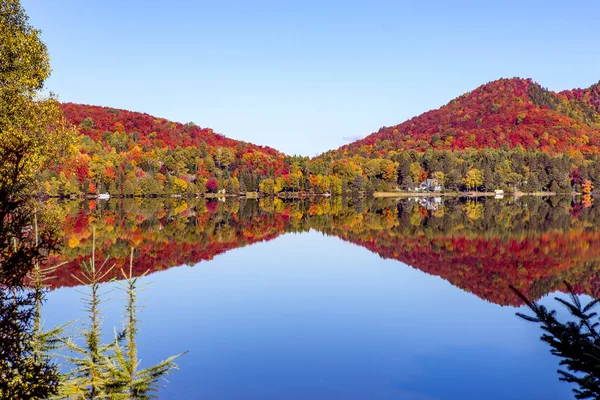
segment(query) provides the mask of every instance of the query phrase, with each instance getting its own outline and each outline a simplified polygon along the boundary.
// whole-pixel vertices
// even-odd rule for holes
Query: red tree
[[[208,180],[206,184],[206,189],[210,192],[215,192],[219,189],[218,184],[218,182],[213,178],[212,178]]]

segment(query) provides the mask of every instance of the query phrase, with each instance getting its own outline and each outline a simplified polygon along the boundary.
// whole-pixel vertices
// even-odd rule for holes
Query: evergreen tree
[[[598,314],[592,310],[598,305],[599,300],[595,299],[584,305],[582,303],[569,284],[565,282],[569,293],[570,301],[558,297],[554,299],[567,309],[575,320],[566,322],[559,321],[554,310],[549,310],[544,306],[530,300],[518,290],[512,286],[513,291],[518,295],[534,314],[534,316],[517,313],[520,318],[539,324],[544,332],[540,339],[550,346],[552,354],[561,358],[560,365],[564,368],[558,371],[560,380],[575,384],[579,387],[573,389],[576,399],[600,399],[600,365],[598,361],[600,357],[600,324],[598,320]]]
[[[145,276],[147,272],[138,277],[133,277],[133,249],[131,249],[129,268],[128,272],[121,270],[124,281],[121,285],[121,290],[126,293],[127,303],[125,308],[126,324],[123,334],[115,336],[114,347],[114,354],[110,358],[107,364],[108,372],[108,382],[107,386],[110,390],[110,399],[144,400],[156,397],[152,394],[158,391],[158,382],[178,367],[175,360],[186,353],[183,353],[170,357],[160,363],[140,370],[141,361],[138,356],[136,336],[139,332],[137,314],[138,310],[137,299],[137,294],[141,288],[139,284],[139,279]]]
[[[139,332],[137,313],[137,294],[140,289],[139,281],[145,274],[138,277],[133,277],[133,248],[131,250],[128,274],[122,269],[123,282],[120,288],[128,295],[125,310],[126,321],[123,331],[115,331],[114,341],[102,344],[102,315],[99,307],[103,302],[102,283],[115,266],[107,267],[108,258],[97,268],[95,257],[95,230],[93,237],[93,252],[89,262],[83,264],[82,278],[74,277],[82,284],[89,288],[85,302],[89,320],[80,333],[84,345],[78,345],[72,337],[64,341],[66,349],[75,355],[65,357],[73,367],[61,382],[58,398],[87,400],[106,399],[115,399],[144,400],[153,398],[158,389],[158,381],[178,368],[175,360],[185,353],[173,356],[155,365],[141,369],[141,361],[138,356],[136,336]]]
[[[109,389],[110,379],[107,359],[114,347],[114,343],[102,344],[102,322],[103,318],[99,307],[104,302],[101,283],[110,273],[114,265],[107,267],[108,257],[100,266],[96,266],[95,253],[95,230],[93,236],[92,254],[89,262],[84,262],[82,268],[83,279],[76,276],[73,277],[82,285],[88,287],[90,293],[85,293],[85,310],[88,314],[88,322],[81,331],[80,334],[84,341],[83,345],[78,345],[72,337],[65,341],[65,347],[73,356],[66,356],[67,362],[73,366],[62,383],[60,389],[60,398],[93,400],[107,398],[110,393]]]

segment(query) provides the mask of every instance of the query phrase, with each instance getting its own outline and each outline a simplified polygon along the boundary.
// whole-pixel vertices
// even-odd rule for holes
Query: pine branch
[[[559,298],[554,298],[557,302],[567,308],[576,321],[561,322],[557,319],[555,310],[549,311],[544,307],[530,300],[517,289],[511,286],[512,290],[520,297],[535,315],[531,316],[517,313],[519,317],[530,322],[538,323],[545,333],[541,335],[541,340],[549,345],[553,355],[561,358],[560,365],[563,369],[558,370],[559,380],[578,385],[573,390],[577,399],[600,399],[600,336],[598,330],[599,324],[596,320],[598,316],[593,310],[598,304],[598,300],[592,300],[588,304],[583,305],[571,286],[565,283],[569,293],[569,301]]]

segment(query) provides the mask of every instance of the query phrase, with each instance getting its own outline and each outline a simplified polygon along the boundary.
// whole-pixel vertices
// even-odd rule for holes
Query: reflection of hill
[[[385,258],[396,259],[430,274],[442,277],[454,285],[489,301],[499,304],[517,304],[517,299],[509,288],[509,284],[514,284],[535,298],[558,289],[564,280],[583,285],[591,279],[596,280],[598,276],[598,270],[590,267],[589,262],[593,259],[593,266],[600,265],[600,233],[584,234],[580,232],[550,232],[538,238],[511,239],[507,241],[499,239],[472,238],[461,236],[431,238],[421,235],[414,237],[393,237],[383,232],[375,232],[367,241],[340,230],[339,237],[366,248]]]
[[[244,205],[250,209],[243,211],[249,218],[239,218],[239,203],[229,206],[202,202],[191,206],[184,201],[165,204],[160,201],[152,201],[140,207],[133,202],[111,203],[105,208],[96,208],[94,201],[91,208],[81,209],[74,203],[67,204],[65,219],[65,244],[62,254],[51,262],[69,261],[57,273],[56,279],[52,282],[51,287],[72,286],[78,284],[72,275],[79,273],[81,262],[88,259],[92,251],[92,230],[96,229],[96,259],[103,260],[110,255],[110,263],[120,267],[126,265],[130,248],[135,247],[134,272],[139,275],[147,271],[154,272],[185,264],[191,265],[206,260],[232,249],[261,241],[273,239],[284,232],[285,219],[282,215],[259,212],[257,204],[249,202]],[[111,276],[119,276],[116,268]]]
[[[456,286],[489,301],[502,305],[517,304],[517,300],[507,286],[513,284],[535,298],[560,288],[563,280],[571,281],[581,293],[596,293],[600,256],[600,231],[596,229],[599,207],[582,208],[578,205],[571,205],[570,200],[527,198],[510,204],[503,200],[469,201],[448,200],[442,205],[417,203],[410,201],[375,200],[364,203],[341,199],[323,200],[313,203],[270,200],[218,203],[153,201],[138,205],[133,201],[88,207],[86,212],[70,203],[65,218],[66,245],[62,258],[69,260],[67,266],[61,269],[53,286],[70,286],[76,283],[70,274],[78,272],[78,264],[91,254],[91,227],[96,227],[99,256],[110,255],[116,265],[124,265],[130,245],[137,249],[136,270],[140,274],[147,270],[154,271],[211,259],[227,250],[274,238],[283,233],[305,231],[312,228],[366,248],[382,257],[398,260],[427,273],[440,276]]]

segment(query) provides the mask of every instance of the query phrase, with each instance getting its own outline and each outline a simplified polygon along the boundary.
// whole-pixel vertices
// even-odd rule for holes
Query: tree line
[[[240,155],[235,149],[224,147],[211,147],[201,141],[200,146],[171,148],[144,147],[135,142],[134,135],[108,131],[103,136],[105,140],[97,142],[84,135],[78,137],[76,153],[66,161],[45,169],[39,174],[44,194],[55,197],[90,195],[107,192],[113,195],[133,196],[170,195],[174,194],[192,196],[223,191],[228,194],[257,192],[268,195],[291,192],[338,195],[347,194],[417,190],[420,184],[429,179],[434,180],[446,191],[453,192],[502,190],[506,191],[571,193],[576,192],[589,192],[600,183],[600,155],[552,154],[540,151],[526,151],[522,148],[488,148],[459,151],[439,150],[391,152],[387,158],[372,158],[359,155],[337,158],[327,154],[313,159],[300,156],[272,156],[256,151]]]

